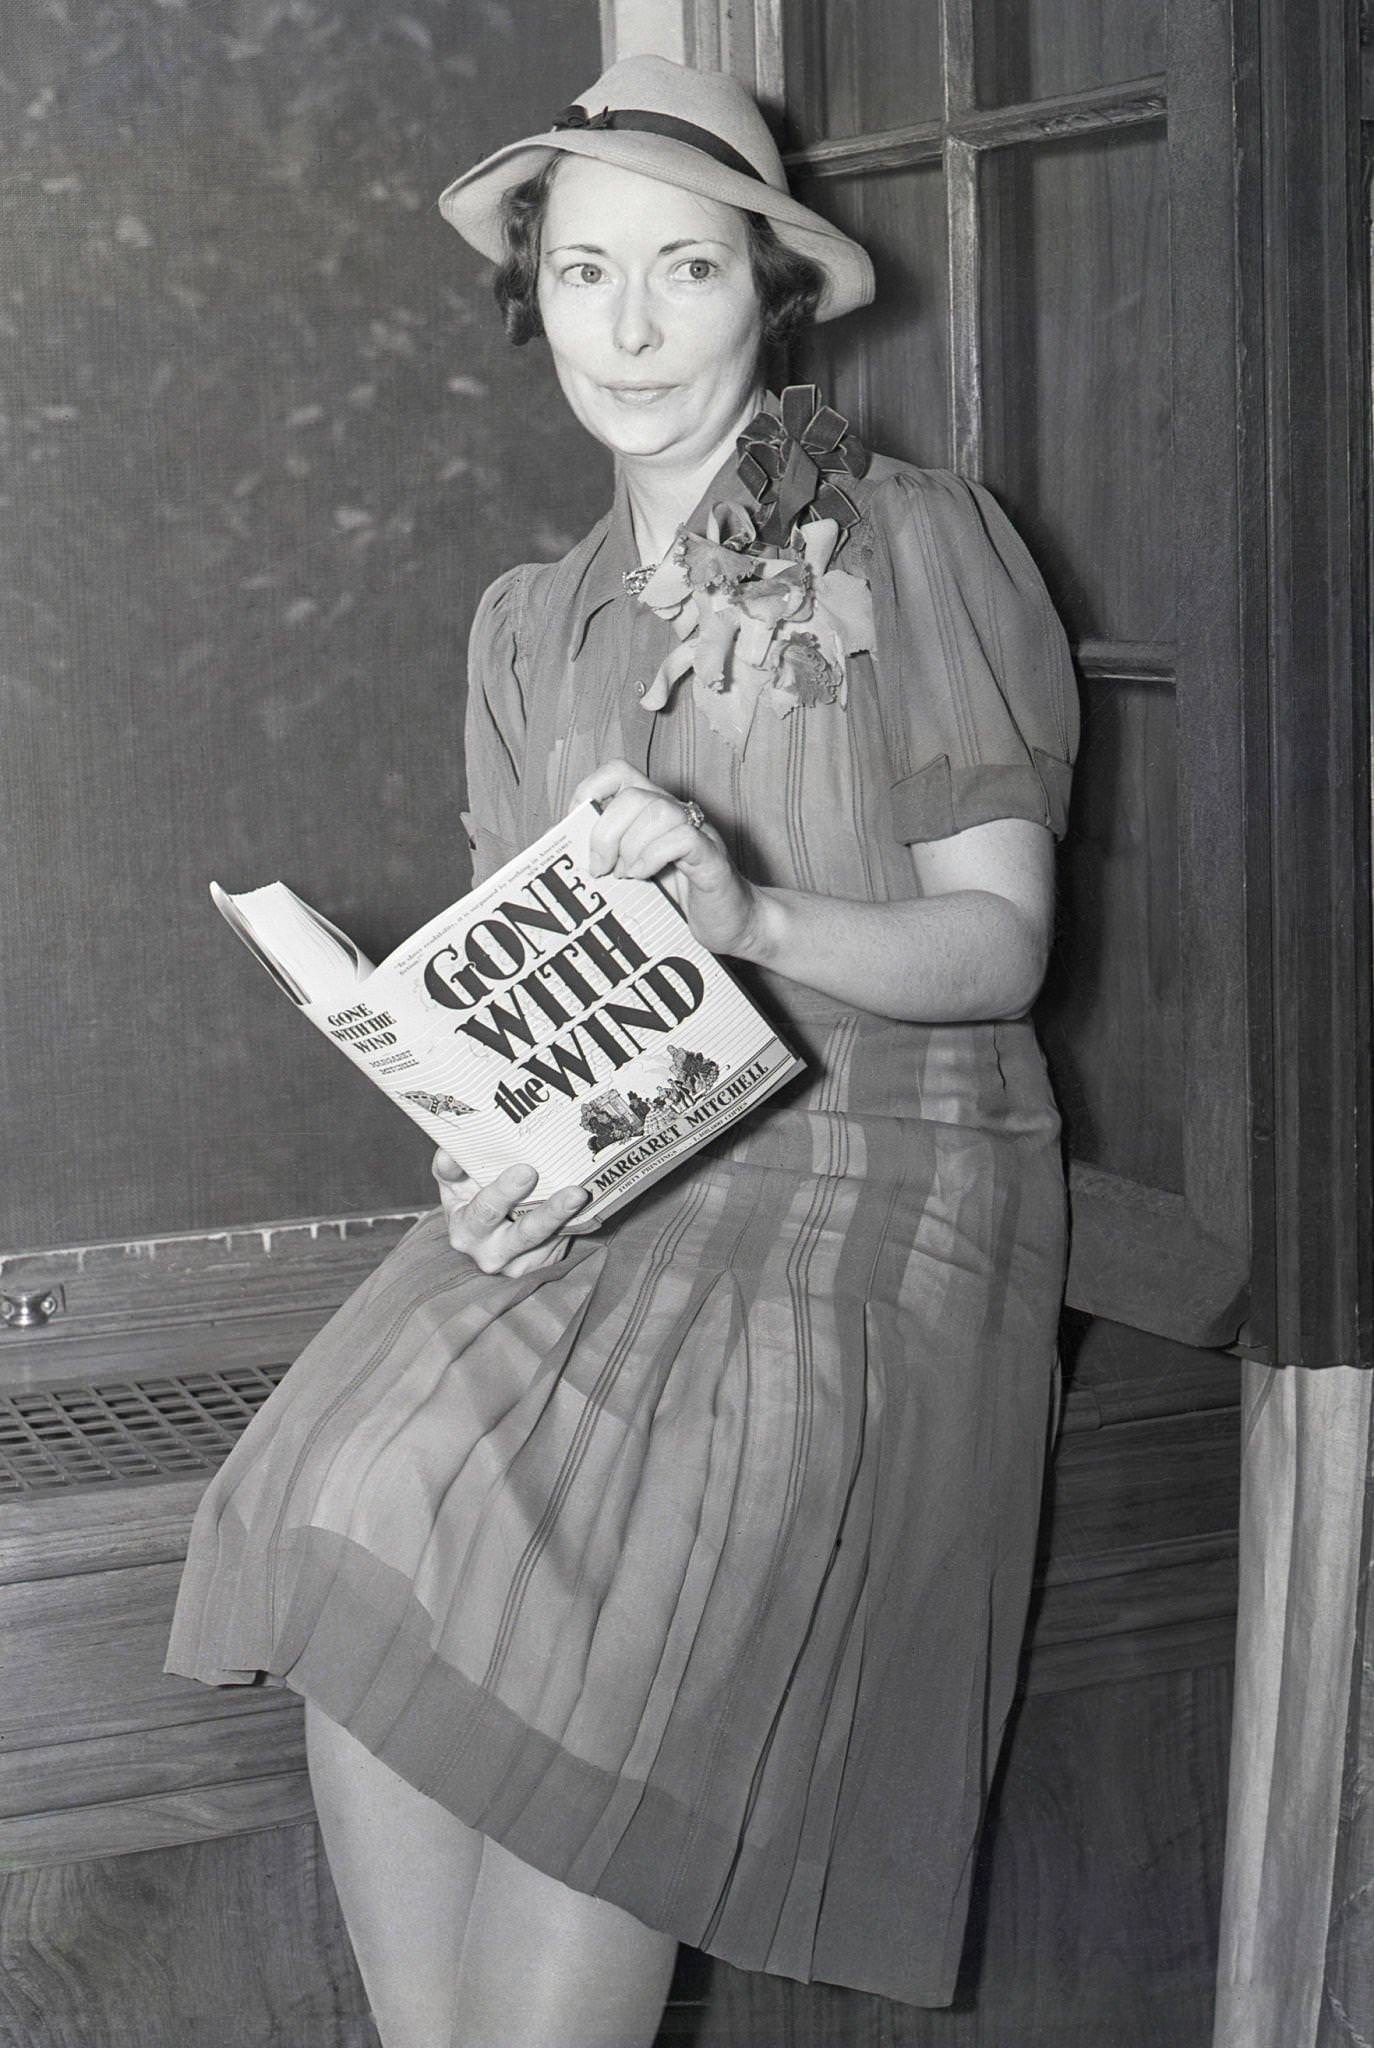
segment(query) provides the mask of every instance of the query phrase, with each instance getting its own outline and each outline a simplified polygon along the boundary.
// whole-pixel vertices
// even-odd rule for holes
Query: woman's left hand
[[[687,819],[683,801],[668,794],[621,758],[604,763],[581,780],[573,794],[573,803],[597,798],[606,804],[589,837],[593,873],[659,879],[686,918],[696,939],[713,953],[744,956],[760,922],[760,891],[734,868],[718,832],[708,822],[696,827]]]

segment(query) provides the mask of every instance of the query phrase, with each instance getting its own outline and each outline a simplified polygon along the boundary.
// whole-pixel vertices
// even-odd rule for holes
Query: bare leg
[[[619,1908],[577,1892],[522,1863],[497,1844],[487,1840],[469,1922],[455,2002],[456,2021],[450,2048],[649,2048],[657,2033],[678,1946],[672,1937],[650,1929]]]
[[[350,1734],[307,1701],[305,1717],[307,1761],[327,1857],[344,1918],[384,2048],[451,2048],[455,1987],[482,1854],[483,1838],[380,1762]]]

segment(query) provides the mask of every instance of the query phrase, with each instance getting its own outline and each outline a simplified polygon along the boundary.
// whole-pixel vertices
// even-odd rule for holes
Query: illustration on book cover
[[[653,1092],[646,1095],[634,1087],[625,1094],[613,1088],[598,1093],[581,1106],[580,1119],[593,1156],[611,1145],[631,1142],[662,1127],[687,1106],[708,1092],[720,1078],[720,1064],[700,1052],[671,1045],[658,1060],[646,1055],[639,1063],[643,1086]]]

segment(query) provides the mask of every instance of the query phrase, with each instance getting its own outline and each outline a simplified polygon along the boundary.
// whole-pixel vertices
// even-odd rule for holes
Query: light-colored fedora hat
[[[769,218],[782,242],[815,261],[827,277],[816,319],[830,320],[870,301],[874,288],[872,261],[860,245],[790,195],[780,155],[757,105],[737,81],[723,74],[696,70],[656,56],[637,56],[615,63],[544,132],[505,146],[453,181],[437,202],[445,219],[478,251],[495,262],[502,257],[501,202],[507,190],[536,175],[554,151],[593,158]]]

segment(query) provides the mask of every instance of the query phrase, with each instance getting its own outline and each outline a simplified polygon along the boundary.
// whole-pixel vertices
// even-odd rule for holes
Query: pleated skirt
[[[912,1097],[959,1117],[876,1114],[820,1084],[703,1153],[557,1262],[517,1277],[486,1274],[450,1247],[438,1212],[421,1220],[300,1356],[208,1486],[193,1527],[165,1668],[212,1684],[285,1683],[314,1702],[403,1778],[537,1868],[737,1965],[938,2006],[953,1997],[979,1826],[1018,1667],[1057,1371],[1055,1336],[1064,1260],[1064,1196],[1057,1121],[1030,1026],[979,1026],[927,1042]],[[853,1061],[832,1043],[829,1073]]]

